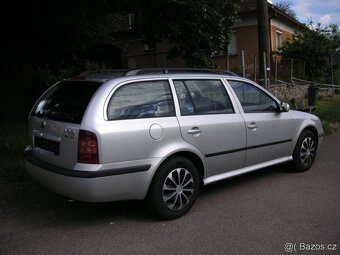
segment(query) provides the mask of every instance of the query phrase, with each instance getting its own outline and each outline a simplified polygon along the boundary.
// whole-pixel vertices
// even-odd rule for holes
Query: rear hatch
[[[28,125],[29,131],[29,144],[33,149],[33,153],[35,157],[51,164],[65,168],[72,169],[77,162],[78,152],[78,139],[80,127],[86,109],[93,95],[101,83],[97,82],[83,81],[74,81],[63,81],[58,83],[49,89],[38,101],[33,108],[29,117],[29,121]]]

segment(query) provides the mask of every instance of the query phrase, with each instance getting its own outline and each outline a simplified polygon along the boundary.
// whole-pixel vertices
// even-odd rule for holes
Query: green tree
[[[283,0],[274,4],[278,9],[292,17],[297,18],[296,12],[294,11],[293,6],[293,2],[289,0]]]
[[[189,67],[213,67],[211,56],[216,53],[227,52],[227,47],[230,40],[231,32],[232,27],[238,19],[237,14],[239,6],[237,0],[165,0],[161,1],[157,0],[147,0],[140,3],[137,0],[136,9],[137,27],[140,36],[147,40],[156,42],[166,38],[173,44],[168,58],[177,57],[185,58]]]
[[[43,1],[35,0],[25,1],[27,0],[5,0],[3,7],[5,11],[3,17],[6,21],[7,26],[2,30],[6,36],[3,41],[5,42],[5,50],[3,58],[5,63],[13,61],[18,64],[28,67],[34,72],[47,71],[53,76],[59,78],[63,76],[62,72],[67,69],[70,76],[75,73],[84,70],[86,61],[97,61],[103,63],[110,60],[108,56],[113,48],[112,43],[116,26],[115,21],[116,13],[123,8],[121,3],[117,1],[97,0],[99,1],[87,0],[74,0],[70,1],[60,0]]]
[[[113,49],[112,43],[115,36],[115,23],[117,13],[135,13],[137,29],[132,31],[140,38],[153,41],[158,41],[167,37],[173,45],[169,57],[179,56],[187,59],[188,66],[195,67],[212,67],[211,55],[215,53],[226,52],[231,32],[231,28],[237,19],[238,0],[127,0],[123,1],[93,0],[52,0],[48,1],[36,0],[5,0],[2,4],[2,14],[3,53],[0,59],[3,80],[1,89],[6,90],[1,101],[3,105],[9,105],[15,101],[17,105],[31,105],[41,91],[55,80],[78,73],[85,69],[85,60],[96,61],[112,60],[112,56],[108,52],[107,47]],[[0,113],[12,114],[6,111],[8,107],[1,107]],[[17,91],[21,92],[19,97]]]
[[[309,80],[320,82],[330,82],[331,72],[331,63],[330,59],[339,55],[340,35],[339,27],[336,25],[331,25],[323,28],[319,25],[315,27],[314,24],[310,24],[312,28],[297,34],[292,41],[287,42],[282,49],[283,56],[291,58],[301,59],[305,61],[306,75]]]
[[[6,0],[2,2],[1,29],[3,35],[2,42],[2,54],[0,60],[1,66],[0,70],[2,79],[1,90],[6,93],[1,93],[0,99],[0,115],[11,117],[19,112],[26,113],[42,91],[59,79],[84,71],[86,60],[99,61],[106,60],[108,54],[106,48],[112,49],[112,40],[114,28],[114,13],[120,5],[117,1],[93,0],[75,0],[71,1],[59,0],[44,1],[34,0]]]
[[[115,26],[112,11],[115,7],[108,1],[103,0],[93,1],[84,1],[77,0],[73,1],[35,1],[23,2],[19,8],[20,14],[16,29],[19,33],[20,39],[20,45],[15,50],[20,50],[25,62],[36,68],[45,68],[47,64],[52,72],[57,75],[61,68],[65,68],[77,69],[82,68],[83,60],[100,59],[101,49],[111,43]]]

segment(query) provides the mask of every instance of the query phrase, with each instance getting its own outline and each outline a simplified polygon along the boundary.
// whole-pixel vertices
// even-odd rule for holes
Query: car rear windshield
[[[101,84],[97,82],[79,81],[63,81],[54,86],[46,92],[40,100],[36,104],[33,109],[32,114],[33,116],[60,121],[80,124],[82,120],[85,111],[90,100],[97,89]]]

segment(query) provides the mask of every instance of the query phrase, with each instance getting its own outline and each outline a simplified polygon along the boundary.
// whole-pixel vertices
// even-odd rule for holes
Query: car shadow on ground
[[[132,219],[136,221],[149,221],[153,220],[153,216],[146,209],[142,201],[129,201],[98,203],[90,203],[78,201],[74,201],[54,193],[47,189],[32,181],[23,183],[0,185],[1,210],[0,215],[3,214],[0,219],[7,220],[13,220],[27,222],[38,225],[59,224],[83,224],[95,221],[98,222],[113,222],[117,220]]]
[[[149,211],[144,201],[126,201],[99,203],[90,203],[78,201],[74,201],[54,193],[46,189],[28,178],[28,181],[22,183],[2,184],[0,186],[1,210],[0,215],[4,214],[0,217],[5,221],[15,221],[21,224],[34,224],[37,228],[52,225],[79,225],[95,223],[112,224],[116,222],[128,220],[133,221],[153,222],[160,220]],[[202,188],[197,200],[206,199],[213,200],[216,193],[227,192],[231,192],[239,187],[253,183],[266,178],[272,178],[280,174],[290,173],[286,165],[282,165],[268,168],[242,175],[207,186]]]

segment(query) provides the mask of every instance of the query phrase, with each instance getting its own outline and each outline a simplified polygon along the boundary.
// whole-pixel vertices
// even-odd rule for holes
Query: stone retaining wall
[[[299,85],[279,84],[273,84],[275,85],[270,85],[270,87],[269,91],[275,96],[279,99],[285,101],[289,101],[294,98],[305,98],[308,92],[308,85]]]

